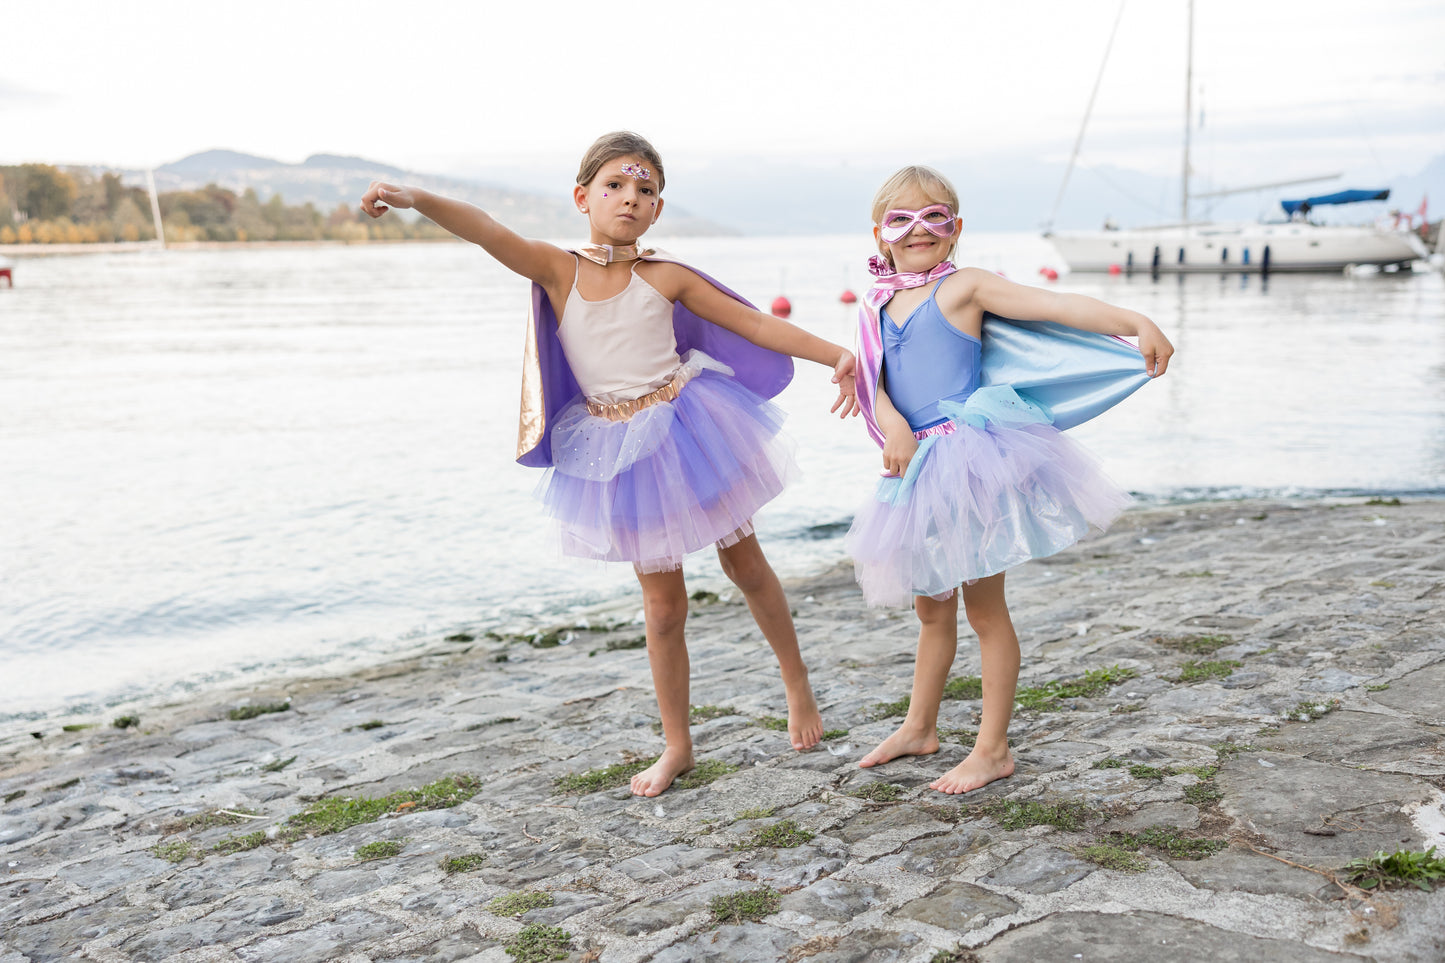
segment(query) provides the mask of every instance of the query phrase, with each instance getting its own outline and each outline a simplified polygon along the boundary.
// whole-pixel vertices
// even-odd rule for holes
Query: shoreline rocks
[[[789,596],[830,738],[810,753],[793,753],[775,722],[787,713],[774,661],[740,599],[699,599],[689,620],[698,771],[655,800],[630,797],[624,772],[661,750],[647,662],[633,625],[610,625],[554,646],[480,637],[336,679],[289,680],[141,711],[139,726],[0,738],[0,963],[46,960],[513,960],[506,948],[555,942],[577,960],[935,960],[1136,959],[1146,943],[1168,959],[1433,960],[1445,957],[1445,894],[1409,888],[1374,894],[1348,887],[1338,871],[1352,860],[1445,842],[1445,502],[1340,503],[1224,502],[1132,510],[1106,534],[1009,573],[1009,599],[1023,649],[1013,777],[959,798],[933,793],[926,784],[966,755],[980,705],[965,680],[942,707],[940,753],[860,771],[856,760],[897,726],[897,702],[909,692],[916,624],[910,611],[865,609],[847,568],[789,583]],[[977,651],[965,626],[953,678],[978,675]]]

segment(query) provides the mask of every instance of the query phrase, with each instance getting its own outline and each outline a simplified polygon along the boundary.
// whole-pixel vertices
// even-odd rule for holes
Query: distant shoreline
[[[154,242],[113,242],[0,245],[0,255],[13,256],[44,256],[101,253],[130,253],[178,250],[215,250],[239,248],[308,248],[338,246],[356,246],[409,243],[463,243],[453,237],[355,241],[328,239],[237,241],[196,241],[174,242],[161,246]]]

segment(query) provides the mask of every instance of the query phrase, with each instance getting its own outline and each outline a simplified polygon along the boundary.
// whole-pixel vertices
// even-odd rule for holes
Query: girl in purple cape
[[[941,174],[925,166],[897,171],[880,189],[872,205],[878,254],[869,264],[877,279],[860,314],[857,402],[882,453],[885,473],[876,493],[857,514],[845,542],[869,604],[913,604],[920,626],[912,693],[903,725],[858,763],[869,768],[902,756],[937,753],[939,704],[957,646],[958,587],[981,650],[982,716],[974,747],[965,760],[930,785],[943,793],[964,793],[1010,775],[1015,768],[1006,737],[1020,668],[1020,649],[1004,596],[1004,569],[1034,557],[1046,556],[1073,544],[1092,527],[1105,528],[1128,501],[1081,448],[1060,433],[1054,413],[1005,384],[988,384],[991,336],[1006,318],[1052,322],[1099,335],[1055,330],[1064,351],[1119,358],[1122,388],[1071,423],[1090,417],[1165,370],[1174,349],[1155,324],[1141,314],[1075,294],[1058,294],[1010,282],[978,268],[956,269],[949,261],[961,230],[956,191]],[[1137,335],[1138,350],[1127,343],[1101,335]]]
[[[657,761],[630,781],[633,794],[655,797],[694,764],[689,725],[689,660],[683,633],[689,604],[681,566],[685,554],[716,544],[723,570],[742,592],[757,623],[778,659],[786,692],[790,741],[797,751],[815,747],[824,732],[784,592],[753,534],[752,514],[780,492],[793,468],[790,447],[780,433],[783,413],[768,400],[790,380],[792,355],[833,367],[841,418],[854,410],[852,353],[764,313],[694,269],[636,243],[662,213],[663,165],[651,143],[634,133],[616,132],[597,139],[582,160],[573,194],[577,209],[588,218],[590,243],[571,251],[520,236],[470,204],[414,188],[373,181],[360,203],[365,213],[378,218],[390,207],[415,209],[450,232],[480,246],[507,268],[533,281],[533,315],[529,336],[518,461],[549,468],[538,491],[546,511],[558,524],[564,553],[581,557],[632,562],[643,593],[647,648],[666,746]]]

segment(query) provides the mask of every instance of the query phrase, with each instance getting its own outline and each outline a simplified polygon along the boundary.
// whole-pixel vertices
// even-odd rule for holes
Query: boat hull
[[[1181,273],[1338,272],[1349,266],[1368,265],[1383,267],[1408,264],[1427,255],[1417,237],[1404,231],[1386,231],[1368,227],[1286,223],[1278,224],[1198,225],[1088,232],[1061,232],[1047,236],[1072,272],[1150,271]]]

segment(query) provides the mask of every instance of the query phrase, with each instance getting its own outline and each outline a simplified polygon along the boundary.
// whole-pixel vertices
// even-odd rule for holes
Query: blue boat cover
[[[1382,190],[1347,190],[1325,195],[1311,197],[1300,200],[1282,200],[1281,205],[1286,213],[1291,216],[1298,211],[1307,212],[1314,206],[1341,204],[1375,200],[1388,200],[1390,193],[1388,189]]]

